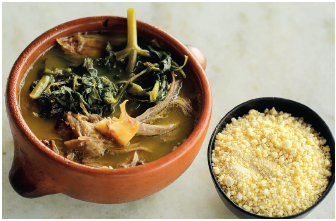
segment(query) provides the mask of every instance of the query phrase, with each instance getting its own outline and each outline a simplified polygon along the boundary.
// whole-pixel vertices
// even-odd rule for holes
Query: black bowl
[[[319,203],[323,201],[333,187],[335,180],[335,140],[329,128],[320,116],[307,106],[291,100],[273,97],[252,99],[237,106],[227,113],[217,125],[211,137],[208,148],[208,166],[216,189],[221,199],[231,212],[240,218],[250,218],[248,219],[257,218],[259,219],[264,218],[303,218],[309,214]],[[212,162],[211,157],[215,142],[216,136],[219,133],[225,128],[226,124],[231,123],[231,118],[237,118],[249,113],[249,110],[254,109],[262,113],[263,113],[266,108],[270,109],[274,107],[278,111],[286,112],[291,114],[295,117],[304,117],[304,122],[311,124],[316,131],[320,132],[320,136],[323,136],[327,141],[326,145],[330,147],[331,158],[332,160],[332,165],[331,169],[332,175],[330,178],[329,183],[325,192],[315,204],[306,210],[294,215],[283,217],[269,217],[257,215],[247,211],[237,205],[227,197],[217,180],[212,168]]]

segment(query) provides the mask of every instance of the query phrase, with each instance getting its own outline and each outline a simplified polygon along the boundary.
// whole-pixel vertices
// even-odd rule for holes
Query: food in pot
[[[212,161],[213,171],[218,181],[225,193],[235,204],[249,212],[268,217],[282,217],[297,214],[311,207],[326,190],[331,174],[332,161],[329,146],[325,145],[327,141],[309,124],[305,123],[303,118],[293,117],[290,113],[278,112],[273,108],[262,113],[251,109],[249,113],[237,119],[232,118],[232,122],[226,125],[222,132],[217,134],[216,138],[215,147],[212,153]]]
[[[200,110],[200,97],[197,87],[185,67],[188,57],[184,56],[183,60],[175,61],[169,49],[155,39],[148,39],[137,35],[135,13],[133,9],[129,9],[127,18],[128,22],[127,34],[103,31],[95,33],[81,33],[65,38],[57,39],[57,44],[44,53],[29,70],[20,93],[20,106],[24,119],[35,135],[54,151],[67,159],[90,166],[105,168],[126,168],[144,164],[158,159],[166,155],[178,147],[191,133],[197,121]]]

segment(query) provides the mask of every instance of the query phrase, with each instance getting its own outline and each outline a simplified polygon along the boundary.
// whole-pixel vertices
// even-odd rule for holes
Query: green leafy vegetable
[[[30,98],[35,99],[40,109],[39,113],[41,117],[50,117],[70,111],[77,113],[84,113],[80,105],[83,104],[88,113],[93,114],[97,114],[103,117],[107,116],[114,112],[114,108],[121,100],[124,96],[131,100],[154,105],[156,103],[165,99],[168,93],[169,81],[171,77],[171,72],[174,71],[184,78],[187,77],[182,69],[186,64],[188,57],[185,56],[184,64],[180,66],[172,60],[171,53],[156,41],[143,41],[139,40],[139,46],[138,44],[135,15],[134,9],[128,9],[128,36],[127,45],[123,50],[119,50],[123,45],[117,46],[117,53],[110,42],[107,42],[104,57],[93,59],[89,57],[85,58],[82,64],[76,66],[74,65],[64,68],[45,69],[42,78],[32,84]],[[108,72],[114,72],[119,69],[120,73],[109,77],[115,81],[113,82],[106,77],[102,76],[97,71],[103,69]],[[87,45],[95,40],[95,35],[90,35],[90,38],[83,38],[83,41],[89,41]],[[101,38],[97,37],[97,41],[101,41]]]
[[[114,107],[118,101],[115,98],[119,89],[115,84],[105,77],[97,76],[97,71],[93,66],[94,61],[87,57],[82,64],[78,66],[73,66],[67,69],[60,69],[50,70],[46,69],[45,72],[51,74],[52,82],[48,85],[40,96],[36,101],[40,107],[40,116],[45,117],[51,117],[54,115],[61,114],[70,111],[77,113],[84,113],[80,107],[80,103],[84,104],[88,112],[98,114],[101,116],[105,116],[114,112]],[[37,82],[32,84],[33,91],[38,83]]]

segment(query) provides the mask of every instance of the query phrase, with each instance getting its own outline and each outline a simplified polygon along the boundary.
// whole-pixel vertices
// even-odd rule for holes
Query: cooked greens
[[[109,115],[114,112],[114,108],[125,94],[128,99],[146,103],[156,103],[165,99],[168,92],[168,76],[170,76],[170,71],[179,69],[183,77],[184,73],[180,67],[173,62],[169,51],[144,43],[142,47],[147,48],[151,56],[149,57],[138,56],[134,76],[125,81],[117,81],[119,77],[115,76],[115,83],[103,76],[99,76],[97,68],[103,68],[107,70],[112,70],[116,68],[125,69],[125,60],[118,61],[110,43],[108,42],[106,48],[104,57],[95,59],[85,58],[82,64],[78,65],[71,65],[66,68],[55,68],[52,70],[45,68],[42,78],[32,84],[30,98],[35,99],[40,109],[39,115],[46,118],[65,113],[69,111],[76,113],[83,113],[80,103],[83,103],[88,112],[92,114],[97,114],[103,117]]]
[[[132,7],[127,10],[127,44],[126,48],[122,50],[115,53],[118,61],[125,59],[127,56],[128,60],[128,64],[126,70],[126,74],[131,74],[134,70],[137,58],[138,53],[139,54],[143,56],[149,57],[150,55],[149,51],[141,49],[138,45],[137,38],[137,31],[136,20],[135,11]]]
[[[127,45],[123,50],[119,50],[123,45],[114,49],[109,41],[106,42],[105,54],[102,57],[94,59],[87,56],[81,65],[72,65],[66,68],[45,69],[40,80],[32,83],[30,97],[36,101],[40,108],[39,115],[42,117],[50,117],[70,111],[76,113],[84,113],[80,106],[82,103],[90,114],[97,114],[103,117],[110,115],[114,112],[114,108],[120,101],[124,95],[129,99],[144,103],[154,104],[165,99],[168,92],[168,82],[171,76],[171,71],[179,72],[183,78],[187,77],[181,68],[185,66],[187,59],[186,55],[184,63],[181,67],[172,60],[171,53],[162,47],[157,41],[147,42],[138,42],[135,14],[134,9],[128,9],[128,15],[127,19],[128,23]],[[86,51],[91,51],[80,46],[76,45],[81,49],[75,48],[71,45],[67,45],[70,41],[63,40],[58,41],[63,49],[66,48],[65,52],[74,55],[80,50],[80,56],[84,56]],[[90,45],[89,47],[100,48],[102,43],[102,38],[97,36],[97,46],[95,47],[95,35],[90,34],[90,38],[85,38],[78,34],[80,40],[81,38],[81,45]],[[114,82],[110,80],[106,77],[100,76],[98,69],[105,69],[107,72],[117,68],[121,71],[123,76],[117,75],[113,75]],[[109,33],[104,33],[106,37]]]
[[[44,90],[36,100],[37,103],[40,108],[39,115],[42,117],[50,117],[70,111],[77,113],[83,113],[80,103],[83,103],[89,112],[98,114],[101,116],[105,116],[112,113],[117,100],[114,99],[119,89],[115,84],[105,77],[97,76],[97,70],[93,66],[93,60],[87,57],[83,63],[83,64],[64,69],[57,69],[53,70],[45,69],[44,74],[40,81],[33,82],[32,87],[32,93],[38,87],[40,82],[46,77],[51,78],[50,82]]]
[[[51,48],[40,57],[29,72],[20,93],[20,106],[26,122],[39,139],[44,139],[46,145],[58,154],[69,160],[87,165],[103,168],[131,167],[156,160],[174,150],[190,135],[198,118],[199,97],[193,81],[182,69],[188,60],[187,56],[177,62],[173,61],[172,54],[166,46],[156,40],[137,36],[134,9],[129,9],[128,14],[128,34],[118,32],[100,31],[93,33],[81,33],[57,40],[58,45]]]

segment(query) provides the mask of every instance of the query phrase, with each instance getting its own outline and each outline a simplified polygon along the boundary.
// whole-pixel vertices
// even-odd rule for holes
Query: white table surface
[[[4,95],[7,77],[13,64],[19,55],[29,43],[41,34],[51,28],[67,21],[83,17],[105,15],[126,16],[127,8],[135,7],[138,19],[156,26],[166,31],[184,43],[196,46],[204,52],[208,61],[206,72],[212,86],[213,98],[213,112],[208,133],[199,154],[186,172],[167,188],[147,198],[133,202],[114,205],[104,205],[85,202],[71,198],[62,194],[56,194],[34,199],[27,199],[18,195],[9,184],[8,175],[13,159],[13,141],[9,127],[4,102],[3,95],[2,100],[2,218],[228,218],[232,219],[237,218],[224,205],[217,194],[208,171],[206,152],[211,133],[221,118],[231,109],[242,102],[259,97],[271,96],[287,98],[303,103],[318,113],[326,122],[335,135],[335,3],[70,3],[2,3],[2,94]],[[335,218],[335,187],[326,198],[307,218]]]

